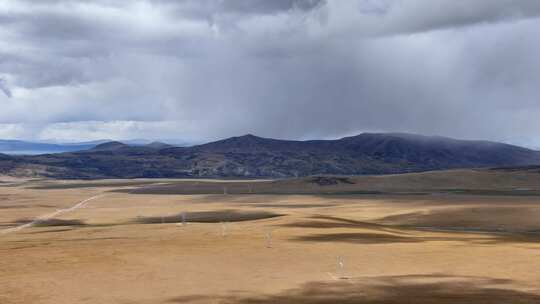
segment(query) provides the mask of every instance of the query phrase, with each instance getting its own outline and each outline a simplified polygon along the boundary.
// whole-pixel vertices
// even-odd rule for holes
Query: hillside
[[[401,195],[450,194],[483,195],[512,196],[540,196],[540,169],[514,168],[513,170],[497,169],[460,169],[389,175],[350,176],[313,176],[307,177],[275,180],[237,181],[226,181],[172,180],[151,184],[147,181],[143,184],[139,181],[131,183],[131,188],[118,191],[136,194],[223,194],[226,188],[227,194],[345,194],[380,195],[386,194]],[[96,186],[103,182],[107,185],[114,185],[109,180],[83,183],[77,182],[55,186],[47,185],[43,189],[56,188],[67,188]],[[124,182],[118,181],[119,185]]]
[[[18,165],[32,165],[46,168],[46,176],[57,178],[94,178],[189,177],[253,178],[264,177],[279,178],[327,174],[334,175],[371,175],[429,171],[446,169],[519,166],[540,164],[540,152],[505,144],[483,141],[468,141],[408,134],[366,134],[334,140],[293,141],[262,138],[251,135],[236,137],[197,146],[180,148],[156,145],[146,146],[130,146],[117,142],[105,143],[87,151],[33,156],[20,156],[13,159]],[[5,170],[4,174],[9,174],[9,170]]]
[[[102,151],[106,151],[117,150],[130,147],[128,145],[121,142],[115,141],[110,141],[112,142],[107,142],[97,145],[94,147],[90,149],[86,152]]]

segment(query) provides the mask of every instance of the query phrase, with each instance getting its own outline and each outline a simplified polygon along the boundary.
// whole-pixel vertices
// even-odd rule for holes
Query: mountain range
[[[88,142],[74,143],[55,143],[37,142],[33,142],[17,140],[0,140],[0,153],[16,155],[33,155],[51,153],[55,153],[72,152],[84,150],[89,149],[99,144],[106,142],[105,140]]]
[[[0,153],[11,155],[33,155],[57,153],[72,152],[87,150],[104,143],[110,142],[112,140],[101,139],[103,140],[98,140],[85,142],[65,143],[37,142],[18,140],[0,140]],[[150,141],[142,139],[132,139],[130,140],[122,141],[123,143],[134,146],[142,146],[154,143]]]
[[[193,177],[238,178],[281,178],[316,175],[347,175],[390,174],[460,168],[501,167],[536,165],[540,164],[540,152],[507,144],[485,141],[458,140],[444,137],[397,133],[364,133],[359,135],[335,140],[321,140],[299,141],[273,139],[247,135],[189,147],[175,147],[161,143],[153,143],[141,146],[134,146],[119,142],[107,142],[82,151],[51,154],[18,156],[0,155],[0,174],[75,179],[120,178],[170,178]]]

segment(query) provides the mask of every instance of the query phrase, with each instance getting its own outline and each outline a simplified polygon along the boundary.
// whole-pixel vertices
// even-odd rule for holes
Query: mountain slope
[[[45,166],[49,176],[59,178],[124,178],[147,177],[270,177],[275,178],[324,174],[353,175],[403,173],[458,168],[519,166],[540,164],[540,152],[505,144],[483,141],[466,141],[440,137],[432,137],[400,133],[380,134],[366,134],[334,140],[294,141],[263,138],[251,135],[242,136],[191,147],[154,147],[142,146],[134,147],[115,142],[102,144],[93,149],[80,152],[45,155],[16,157],[17,163]]]
[[[145,147],[159,150],[162,149],[171,148],[175,146],[164,143],[155,141],[148,144],[144,145]]]
[[[7,155],[1,154],[0,155],[0,173],[2,173],[9,172],[13,170],[15,166],[13,164],[11,157]]]
[[[98,151],[112,151],[130,147],[127,145],[121,142],[115,141],[109,141],[111,142],[106,142],[98,145],[88,150],[90,151],[87,152]]]
[[[521,165],[538,162],[539,152],[506,144],[484,141],[474,141],[458,140],[442,137],[435,137],[407,134],[366,134],[345,138],[340,141],[348,151],[352,151],[357,155],[369,156],[387,162],[405,162],[414,164],[421,167],[436,169],[440,167],[450,168],[455,167],[472,167],[503,166],[511,163]]]
[[[440,137],[432,137],[408,134],[364,134],[337,140],[315,141],[294,141],[266,139],[249,135],[224,140],[191,148],[200,154],[213,155],[214,159],[222,159],[222,166],[216,171],[220,174],[231,175],[284,176],[324,174],[378,174],[412,172],[456,168],[487,167],[540,163],[540,153],[527,149],[510,145],[483,141],[466,141]],[[216,168],[204,168],[210,170]]]

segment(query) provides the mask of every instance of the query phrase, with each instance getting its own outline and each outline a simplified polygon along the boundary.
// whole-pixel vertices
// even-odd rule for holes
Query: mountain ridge
[[[89,150],[48,155],[22,156],[13,158],[17,166],[37,166],[44,171],[39,175],[56,178],[85,178],[202,177],[227,178],[280,178],[326,174],[341,175],[391,174],[449,169],[537,165],[540,164],[540,152],[525,148],[508,144],[485,141],[458,140],[450,138],[403,133],[365,133],[333,140],[309,140],[305,141],[285,140],[259,137],[251,134],[229,138],[191,147],[171,147],[160,143],[155,146],[131,146],[118,142],[108,142]]]
[[[87,151],[99,151],[116,150],[120,149],[127,148],[130,146],[119,141],[110,141],[100,144],[99,144],[92,148]]]

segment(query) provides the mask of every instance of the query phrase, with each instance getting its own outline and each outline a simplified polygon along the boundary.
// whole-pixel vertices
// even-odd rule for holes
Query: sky
[[[0,139],[46,140],[68,142],[102,139],[145,139],[184,142],[201,142],[249,133],[267,137],[290,139],[336,138],[366,132],[405,132],[461,138],[501,141],[540,149],[540,0],[253,0],[148,0],[126,1],[102,0],[0,0]]]

